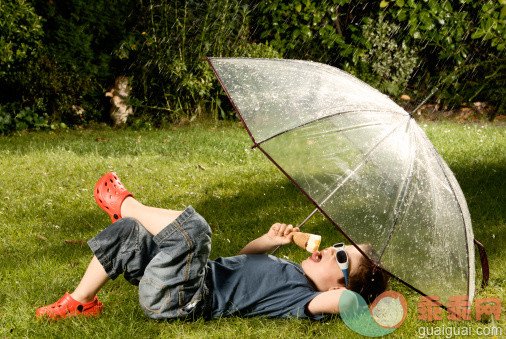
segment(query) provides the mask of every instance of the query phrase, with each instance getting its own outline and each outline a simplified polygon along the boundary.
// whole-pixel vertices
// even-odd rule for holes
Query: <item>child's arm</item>
[[[342,293],[347,289],[343,287],[330,290],[326,292],[321,293],[314,298],[307,304],[307,308],[309,312],[313,315],[322,314],[339,314],[339,304]],[[358,307],[358,300],[350,299],[346,305],[342,305],[340,306],[346,308],[353,307]]]
[[[272,225],[268,232],[260,237],[252,241],[243,248],[238,254],[264,254],[275,248],[276,246],[288,244],[292,242],[293,235],[292,232],[296,232],[300,230],[296,226],[295,228],[291,225],[277,223]]]

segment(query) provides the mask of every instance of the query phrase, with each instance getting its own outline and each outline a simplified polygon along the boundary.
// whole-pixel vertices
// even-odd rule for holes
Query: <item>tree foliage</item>
[[[506,42],[506,1],[482,0],[437,1],[433,0],[420,1],[408,0],[399,0],[395,1],[383,1],[387,15],[405,25],[409,46],[422,46],[418,54],[422,61],[416,75],[411,82],[415,88],[421,89],[421,93],[425,94],[429,89],[425,85],[438,86],[440,90],[439,101],[450,105],[457,105],[475,100],[491,102],[498,107],[499,112],[504,110],[504,96],[506,95],[504,66],[506,61],[504,50]]]
[[[32,108],[23,108],[21,104],[27,100],[26,88],[20,85],[24,78],[27,70],[27,63],[41,55],[43,34],[42,24],[42,18],[36,14],[34,7],[28,2],[24,0],[12,0],[8,1],[0,1],[0,88],[3,88],[0,92],[0,133],[23,128],[32,128],[44,122]],[[24,95],[12,96],[13,91],[20,91]]]
[[[475,100],[489,101],[496,105],[500,111],[504,111],[504,63],[506,4],[505,0],[447,0],[443,1],[429,0],[420,1],[402,0],[374,2],[364,1],[333,0],[322,3],[305,0],[273,0],[258,3],[256,14],[259,27],[257,31],[258,38],[269,43],[280,50],[284,57],[317,60],[345,69],[389,94],[397,95],[408,86],[420,99],[438,85],[440,90],[437,100],[450,105],[457,105]]]
[[[506,0],[386,0],[378,1],[354,0],[329,0],[324,2],[307,0],[225,0],[221,1],[181,0],[91,0],[84,2],[77,0],[0,0],[0,85],[4,90],[0,92],[0,130],[50,125],[54,122],[62,122],[68,125],[79,124],[89,121],[108,121],[108,101],[104,95],[116,77],[123,75],[129,78],[133,89],[130,103],[137,112],[134,119],[151,123],[196,117],[206,113],[225,120],[233,117],[224,94],[207,64],[201,59],[210,56],[280,57],[318,61],[344,69],[394,97],[406,92],[419,101],[435,88],[439,89],[432,100],[445,105],[469,104],[475,101],[487,101],[498,108],[491,112],[503,114],[505,92]]]
[[[12,0],[10,1],[0,1],[0,77],[10,76],[14,72],[22,70],[22,66],[25,61],[30,59],[36,57],[41,47],[41,38],[43,37],[42,22],[42,18],[36,14],[32,4],[24,0]]]
[[[173,1],[161,1],[145,3],[141,20],[138,25],[123,41],[116,53],[119,57],[130,61],[130,71],[133,76],[134,99],[132,104],[157,121],[170,120],[183,116],[196,117],[206,111],[226,119],[228,114],[222,105],[224,95],[209,66],[201,59],[211,56],[229,56],[280,57],[277,53],[269,47],[249,42],[249,8],[238,0],[210,1],[198,2],[177,0]]]

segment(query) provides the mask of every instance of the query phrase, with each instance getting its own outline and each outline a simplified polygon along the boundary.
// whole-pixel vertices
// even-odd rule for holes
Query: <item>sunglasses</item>
[[[348,257],[347,253],[344,248],[344,243],[338,243],[333,245],[333,247],[337,249],[335,256],[337,262],[344,275],[346,288],[348,287]]]

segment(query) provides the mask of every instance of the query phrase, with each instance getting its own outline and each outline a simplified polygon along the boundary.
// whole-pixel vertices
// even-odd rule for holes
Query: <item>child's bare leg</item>
[[[134,199],[133,195],[121,184],[118,177],[114,172],[110,172],[100,178],[95,187],[94,194],[97,204],[105,211],[109,214],[113,223],[123,217],[131,217],[139,221],[152,235],[156,235],[164,228],[178,217],[183,212],[145,206]]]
[[[94,256],[80,282],[76,288],[71,294],[72,298],[82,303],[86,303],[92,301],[99,291],[109,279],[109,278],[101,263],[98,260],[96,256]]]
[[[121,213],[122,217],[131,217],[137,219],[151,234],[156,235],[179,216],[183,211],[178,211],[146,206],[136,200],[132,197],[128,197],[123,200],[121,207]]]
[[[155,235],[178,217],[183,212],[145,206],[132,197],[128,197],[123,200],[121,207],[121,213],[123,217],[130,217],[134,218],[151,234]],[[80,302],[85,303],[93,300],[97,293],[110,278],[96,256],[94,256],[80,282],[76,288],[71,294],[72,298]]]

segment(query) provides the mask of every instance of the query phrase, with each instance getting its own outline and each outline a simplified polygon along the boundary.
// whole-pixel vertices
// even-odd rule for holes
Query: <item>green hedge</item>
[[[230,108],[224,107],[225,97],[208,64],[201,60],[206,57],[216,56],[281,57],[276,51],[266,45],[249,43],[250,11],[241,0],[231,0],[200,2],[162,0],[153,5],[144,7],[142,16],[144,20],[125,38],[116,53],[120,58],[129,60],[133,89],[132,105],[144,114],[144,118],[156,123],[187,117],[193,118],[205,114],[211,114],[218,118],[229,118],[235,116]]]
[[[3,88],[0,92],[0,133],[5,133],[13,130],[36,127],[44,122],[37,111],[38,106],[32,102],[30,107],[22,107],[22,102],[30,101],[30,96],[25,86],[21,85],[24,81],[27,71],[27,65],[41,54],[43,33],[42,24],[42,18],[36,14],[34,7],[29,2],[22,0],[11,0],[9,1],[0,1],[0,88]],[[17,93],[24,93],[18,96]]]
[[[136,113],[130,121],[138,125],[156,125],[167,121],[211,115],[218,119],[230,119],[236,117],[211,70],[201,59],[210,56],[239,56],[304,59],[322,62],[342,68],[394,97],[407,92],[418,102],[437,86],[438,90],[432,100],[442,105],[470,104],[475,101],[487,101],[496,106],[490,118],[496,113],[504,114],[505,80],[505,38],[506,0],[422,0],[371,1],[331,0],[324,2],[301,0],[244,1],[240,0],[206,1],[166,0],[56,1],[34,0],[8,0],[0,2],[0,86],[4,89],[0,94],[0,129],[2,133],[21,128],[83,124],[89,122],[108,122],[109,101],[104,95],[117,76],[124,75],[130,79],[132,90],[130,103]]]
[[[0,1],[0,77],[4,78],[11,75],[17,71],[22,71],[24,62],[36,56],[41,48],[41,38],[43,37],[42,22],[42,18],[36,14],[34,8],[29,2],[22,0]]]
[[[443,104],[458,105],[475,101],[490,101],[498,108],[497,112],[504,113],[505,79],[505,37],[506,1],[489,0],[483,1],[466,0],[424,1],[405,0],[373,2],[369,1],[334,0],[323,3],[306,0],[274,0],[259,2],[255,13],[259,27],[257,37],[281,51],[284,57],[315,60],[334,65],[346,70],[385,92],[395,96],[408,89],[418,101],[438,85],[439,91],[436,100]]]
[[[491,112],[491,119],[496,112],[504,113],[505,79],[506,73],[504,72],[506,61],[504,52],[506,44],[506,1],[489,0],[483,1],[470,0],[448,1],[429,0],[425,1],[382,1],[390,18],[397,20],[407,28],[408,42],[411,46],[423,46],[418,54],[423,62],[411,82],[414,88],[421,89],[424,95],[429,89],[426,84],[439,87],[440,93],[436,99],[443,104],[458,105],[475,101],[490,101],[497,107],[497,111]]]

